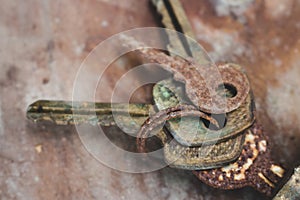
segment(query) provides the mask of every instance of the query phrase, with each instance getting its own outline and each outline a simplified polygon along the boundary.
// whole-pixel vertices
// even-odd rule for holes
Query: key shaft
[[[207,64],[211,63],[205,51],[198,46],[196,42],[191,39],[196,39],[196,36],[189,21],[185,11],[180,1],[178,0],[152,0],[153,5],[156,7],[157,11],[162,17],[162,22],[165,28],[175,30],[185,35],[185,36],[180,34],[176,35],[167,33],[169,39],[169,43],[167,47],[171,55],[174,56],[178,55],[186,57],[192,57],[199,64]],[[184,37],[186,36],[191,38]]]
[[[50,122],[59,125],[79,124],[88,123],[94,125],[98,124],[104,126],[108,126],[115,125],[116,121],[115,118],[122,124],[130,126],[134,123],[136,126],[140,127],[140,126],[154,110],[153,105],[149,104],[137,103],[130,104],[124,103],[103,103],[83,102],[61,101],[39,100],[28,106],[27,113],[27,118],[35,122]]]

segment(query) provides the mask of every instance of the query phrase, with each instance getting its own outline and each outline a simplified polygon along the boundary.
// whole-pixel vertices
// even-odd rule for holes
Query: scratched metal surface
[[[71,99],[73,82],[78,68],[87,54],[97,43],[118,32],[132,28],[157,25],[147,0],[138,1],[134,0],[122,1],[113,0],[61,1],[36,0],[20,1],[1,0],[0,12],[0,64],[1,68],[0,79],[0,199],[119,199],[250,199],[265,198],[251,189],[243,189],[236,191],[225,191],[213,189],[201,183],[189,172],[167,168],[152,173],[142,174],[128,174],[112,170],[94,160],[84,149],[73,127],[36,126],[26,122],[25,111],[28,104],[37,99]],[[300,101],[300,39],[300,2],[296,0],[267,0],[245,1],[234,6],[230,5],[229,0],[199,1],[194,0],[183,3],[199,40],[216,61],[234,61],[246,67],[256,98],[259,118],[268,132],[275,158],[289,166],[299,163],[300,122],[298,101]],[[98,101],[108,101],[115,81],[129,68],[127,62],[117,62],[112,69],[107,71],[108,76],[99,87]],[[150,88],[140,89],[132,100],[150,102]],[[128,145],[117,128],[107,129],[108,134],[116,135],[112,139],[124,146]]]

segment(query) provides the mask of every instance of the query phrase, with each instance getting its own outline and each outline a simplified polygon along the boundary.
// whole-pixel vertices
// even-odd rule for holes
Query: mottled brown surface
[[[134,0],[120,1],[114,0],[60,1],[38,0],[19,1],[1,0],[0,35],[0,64],[1,68],[0,79],[0,195],[1,199],[159,199],[264,199],[258,193],[249,188],[233,191],[225,191],[213,189],[203,184],[189,172],[168,168],[155,172],[144,174],[128,174],[113,170],[99,163],[90,156],[82,145],[73,127],[58,127],[52,126],[38,127],[28,122],[25,117],[25,108],[36,99],[71,99],[73,82],[78,68],[85,57],[97,43],[116,33],[136,27],[157,26],[147,0]],[[300,139],[300,120],[298,103],[300,99],[300,39],[300,0],[259,0],[234,10],[224,5],[218,6],[220,1],[193,0],[183,2],[199,41],[209,52],[215,61],[232,61],[244,66],[247,70],[256,99],[259,118],[270,136],[274,158],[290,167],[300,163],[299,145]],[[108,101],[115,82],[128,68],[127,62],[117,62],[112,69],[107,71],[109,75],[98,89],[100,91],[97,100]],[[150,91],[149,87],[133,97],[135,101],[150,101]],[[119,135],[119,130],[115,128],[106,131]]]
[[[262,128],[259,124],[255,123],[249,129],[245,131],[246,137],[242,152],[240,156],[237,161],[229,165],[230,167],[226,166],[222,168],[214,169],[207,171],[194,171],[193,173],[201,180],[211,186],[218,188],[228,188],[226,189],[242,188],[246,186],[250,186],[263,193],[268,196],[272,196],[276,190],[274,192],[274,186],[279,184],[283,181],[282,177],[278,176],[272,172],[271,167],[273,164],[277,164],[270,158],[270,149],[266,148],[261,148],[266,142],[265,134]],[[259,173],[265,177],[272,182],[268,182],[259,177]]]

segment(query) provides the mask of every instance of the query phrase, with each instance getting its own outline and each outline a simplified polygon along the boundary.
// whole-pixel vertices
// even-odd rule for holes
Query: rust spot
[[[47,84],[49,81],[49,79],[47,78],[43,78],[42,82],[43,84]]]
[[[247,135],[240,158],[234,163],[228,165],[228,166],[221,168],[203,171],[194,171],[194,174],[201,180],[205,183],[213,187],[223,189],[234,189],[241,188],[246,186],[250,186],[254,188],[260,192],[265,194],[270,197],[274,191],[276,184],[280,183],[282,177],[275,176],[279,168],[274,167],[274,165],[270,155],[270,149],[266,146],[266,151],[259,151],[259,143],[266,140],[262,130],[262,127],[256,123],[249,129]],[[223,180],[222,180],[217,176],[213,175],[220,173],[224,173]],[[284,170],[280,167],[283,171],[281,176],[283,177]],[[251,157],[248,155],[251,154]]]
[[[46,50],[49,52],[52,52],[54,50],[55,46],[55,44],[53,40],[49,40],[51,41],[48,41]]]
[[[17,81],[19,72],[17,67],[14,65],[2,65],[4,66],[0,66],[2,67],[2,71],[4,71],[4,73],[0,75],[0,84],[1,86],[5,86],[14,85],[15,82]]]
[[[17,79],[18,70],[16,66],[12,65],[11,65],[6,73],[6,74],[8,81],[10,81],[15,82]]]

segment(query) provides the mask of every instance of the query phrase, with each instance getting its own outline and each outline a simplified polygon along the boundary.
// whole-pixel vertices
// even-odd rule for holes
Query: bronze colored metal
[[[189,170],[203,170],[212,169],[228,165],[228,163],[234,162],[241,154],[242,147],[244,142],[245,134],[240,134],[223,142],[211,145],[203,145],[196,147],[187,147],[180,144],[175,140],[170,141],[164,145],[164,151],[165,161],[172,167],[184,169]]]
[[[202,181],[216,188],[231,189],[247,186],[251,186],[263,193],[270,196],[276,192],[276,186],[280,185],[286,172],[283,168],[275,164],[271,159],[269,149],[261,127],[255,122],[249,129],[245,127],[246,139],[243,146],[243,150],[237,161],[226,166],[225,167],[201,171],[193,171]],[[235,82],[232,78],[235,78],[235,73],[229,72],[228,74],[222,77],[224,80],[224,85],[233,83],[238,95],[240,95],[239,98],[229,102],[229,107],[233,110],[227,109],[226,113],[239,108],[245,100],[241,95],[242,90],[251,89],[248,82],[245,86],[244,81]],[[166,27],[171,27],[170,20],[164,20],[168,18],[164,9],[169,9],[169,13],[174,12],[174,9],[182,11],[183,9],[178,1],[168,1],[152,0],[163,17],[163,21]],[[173,71],[175,79],[181,81],[186,84],[185,88],[188,96],[192,102],[196,105],[201,105],[201,102],[196,103],[193,98],[190,92],[192,91],[198,98],[201,94],[188,89],[194,88],[194,90],[203,90],[203,87],[194,87],[198,84],[189,84],[194,76],[183,75],[183,76],[176,75],[176,71]],[[173,15],[173,21],[177,22],[181,21],[178,19],[184,19],[178,27],[188,27],[190,31],[191,28],[183,10],[182,15]],[[198,65],[204,65],[205,59],[206,58],[200,55],[204,52],[200,50],[198,56],[194,56],[192,63],[198,61]],[[171,68],[179,63],[168,63]],[[194,53],[197,53],[197,49],[193,49],[190,47]],[[211,106],[209,100],[204,104]],[[166,64],[167,59],[161,63]],[[163,1],[166,6],[161,6]],[[154,58],[154,62],[160,59]],[[202,75],[210,75],[204,72]],[[244,119],[238,118],[241,122]],[[182,72],[180,68],[176,70]],[[174,43],[179,47],[178,43]],[[197,75],[195,79],[199,78]],[[199,106],[200,109],[204,107]],[[171,47],[169,50],[173,50]],[[233,127],[236,124],[232,124]],[[192,71],[186,70],[188,72]],[[196,73],[191,73],[192,75]]]
[[[155,6],[158,12],[162,18],[162,23],[164,24],[165,28],[175,30],[187,36],[191,39],[196,38],[193,31],[182,5],[179,0],[152,0],[152,2]],[[191,40],[187,40],[186,38],[179,35],[169,34],[167,32],[169,39],[169,43],[167,47],[171,55],[174,56],[179,55],[185,57],[193,57],[198,64],[210,64],[209,59],[207,55],[203,49],[199,49],[199,45],[195,46],[195,43],[192,43]]]
[[[246,100],[242,103],[240,107],[235,110],[220,116],[215,114],[216,119],[218,116],[220,123],[220,127],[215,130],[206,126],[204,121],[202,121],[197,118],[189,117],[181,118],[180,123],[177,122],[180,120],[170,120],[165,124],[172,136],[182,145],[187,146],[199,146],[204,143],[204,144],[215,143],[223,141],[240,133],[246,129],[251,126],[254,120],[253,109],[254,106],[252,93],[250,91]],[[164,80],[156,84],[153,89],[153,96],[155,103],[159,110],[162,110],[180,104],[192,104],[185,96],[185,92],[183,84],[181,84],[173,80],[169,79],[168,80]],[[166,93],[169,98],[166,98]]]
[[[151,113],[154,113],[154,109],[152,105],[139,103],[134,104],[116,103],[105,103],[83,102],[61,101],[40,100],[35,102],[28,106],[27,113],[27,118],[35,122],[48,122],[53,123],[59,125],[63,125],[88,123],[94,125],[98,125],[107,126],[116,125],[116,120],[119,126],[121,126],[122,130],[129,130],[133,132],[137,132],[141,126]]]

